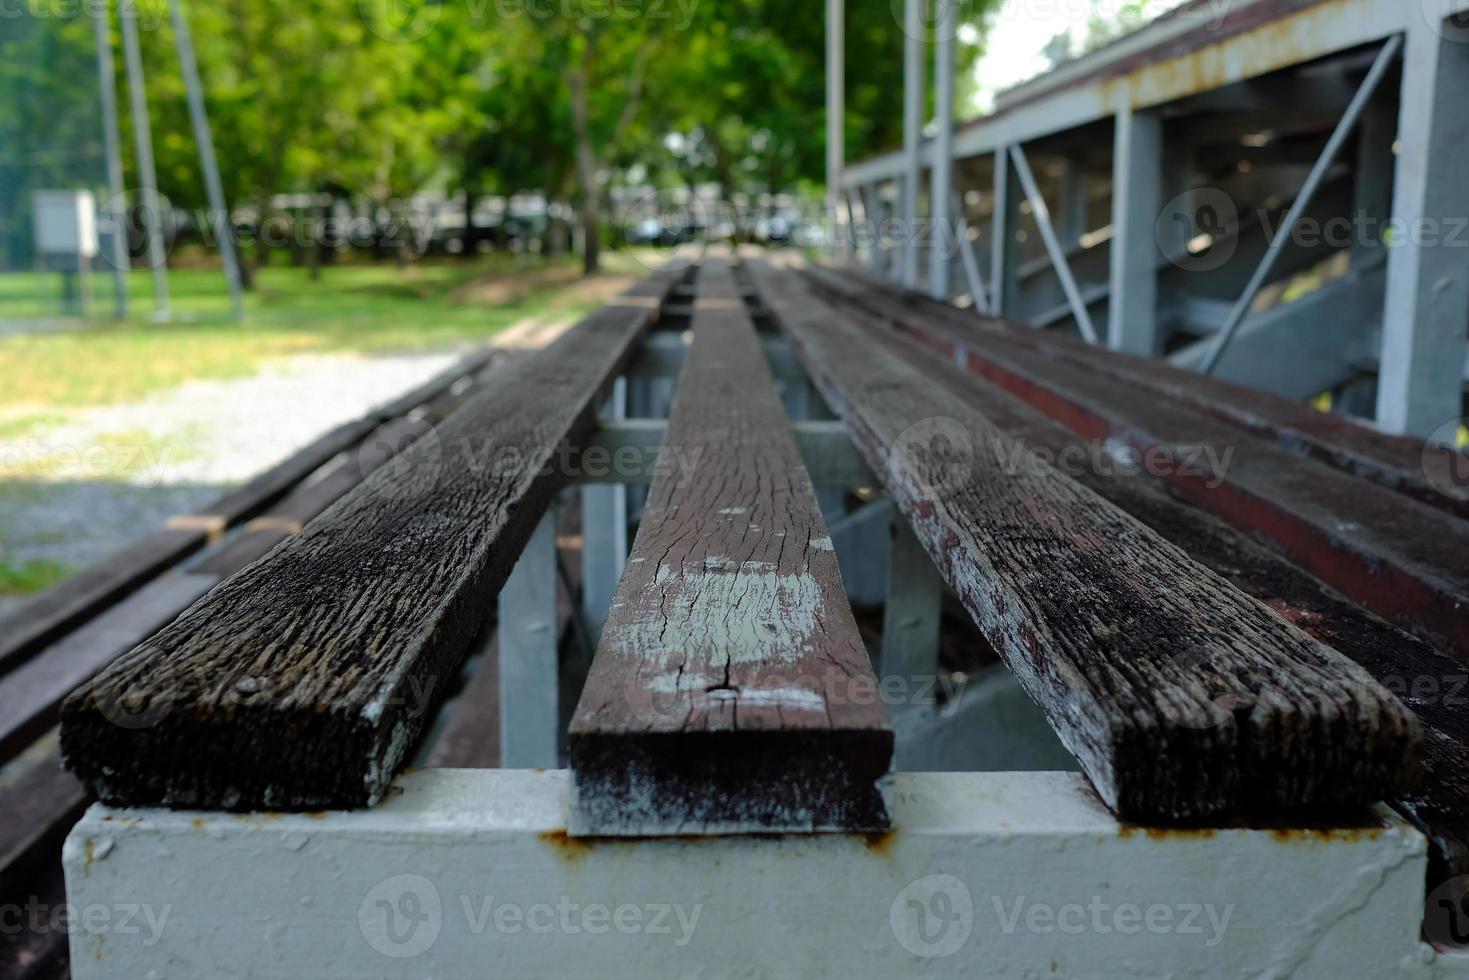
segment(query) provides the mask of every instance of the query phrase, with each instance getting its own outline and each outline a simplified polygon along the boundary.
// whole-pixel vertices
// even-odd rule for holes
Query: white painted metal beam
[[[614,593],[623,571],[629,551],[628,530],[628,502],[626,481],[614,472],[605,480],[597,480],[589,473],[591,479],[582,489],[582,616],[592,639],[599,637],[607,618]],[[605,420],[626,419],[628,379],[619,377],[615,382],[613,392],[601,414]]]
[[[1007,144],[1027,142],[1109,118],[1126,106],[1138,109],[1155,107],[1380,40],[1402,31],[1421,18],[1424,4],[1451,8],[1464,0],[1324,0],[1238,33],[1222,33],[1217,41],[1175,56],[1168,55],[1170,36],[1146,32],[1099,52],[1103,59],[1079,61],[1075,67],[1038,79],[1035,88],[1004,94],[1000,111],[962,126],[956,137],[955,154],[958,159],[984,156]],[[847,181],[858,184],[896,177],[903,172],[904,155],[890,154],[847,166]],[[1107,63],[1130,64],[1142,51],[1158,49],[1160,57],[1133,68],[1108,70]],[[1198,8],[1215,16],[1222,11],[1242,16],[1244,5],[1213,3]],[[919,149],[925,161],[933,155],[931,143]]]
[[[1469,320],[1469,186],[1464,173],[1464,147],[1469,144],[1469,114],[1464,103],[1469,81],[1469,32],[1438,21],[1436,12],[1425,9],[1423,19],[1409,26],[1400,100],[1397,166],[1393,204],[1394,242],[1389,251],[1377,423],[1390,431],[1428,436],[1461,415],[1462,384],[1458,370],[1466,355],[1466,324]]]
[[[1158,320],[1158,269],[1160,256],[1157,229],[1163,168],[1163,139],[1161,122],[1155,114],[1126,107],[1117,113],[1114,146],[1113,200],[1113,236],[1111,246],[1110,297],[1108,343],[1113,349],[1148,356],[1155,354],[1159,339]]]
[[[498,662],[500,689],[500,727],[501,765],[507,768],[556,767],[559,763],[560,704],[559,699],[559,635],[557,611],[557,557],[554,513],[543,515],[498,597]]]
[[[930,181],[930,211],[932,228],[930,233],[929,294],[935,298],[946,302],[950,296],[951,243],[959,242],[953,221],[945,220],[952,195],[955,79],[954,48],[957,29],[957,0],[933,0],[935,7],[935,78],[937,135]]]
[[[924,8],[927,0],[904,0],[904,83],[903,156],[901,213],[903,225],[903,238],[901,252],[901,282],[910,289],[918,287],[918,227],[921,172],[920,154],[922,138],[922,120],[925,90],[924,57]]]
[[[832,234],[832,253],[839,258],[846,257],[847,237],[839,219],[843,194],[844,143],[845,25],[844,11],[845,0],[827,0],[826,29],[827,44],[826,65],[827,218]]]
[[[895,831],[883,837],[833,835],[578,842],[565,837],[567,773],[508,770],[426,770],[403,776],[382,805],[351,813],[248,815],[93,807],[74,830],[63,853],[73,921],[71,966],[75,980],[155,976],[413,980],[495,974],[518,978],[698,976],[987,978],[1184,976],[1207,977],[1291,976],[1292,980],[1463,977],[1465,961],[1437,956],[1417,939],[1427,861],[1423,837],[1383,810],[1372,829],[1308,832],[1256,829],[1146,833],[1118,824],[1078,775],[1053,773],[900,774],[895,781]]]

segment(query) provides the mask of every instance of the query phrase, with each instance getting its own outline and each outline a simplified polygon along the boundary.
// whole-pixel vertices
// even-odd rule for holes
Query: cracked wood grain
[[[795,276],[755,263],[756,282],[799,356],[909,520],[942,574],[1112,808],[1128,820],[1169,820],[1296,812],[1361,805],[1402,794],[1416,783],[1421,765],[1422,731],[1419,720],[1360,667],[1293,626],[1088,489],[1035,458],[964,400],[932,380],[938,365],[917,366],[877,342],[877,331],[818,300]]]
[[[878,830],[889,824],[886,794],[893,744],[890,722],[843,589],[830,539],[755,332],[727,264],[714,260],[700,274],[691,351],[680,378],[664,446],[700,454],[692,473],[660,476],[652,486],[637,537],[569,734],[574,793],[572,831],[584,835],[637,835],[743,831]]]
[[[529,356],[513,378],[480,394],[271,553],[227,580],[169,626],[84,685],[63,707],[62,743],[66,765],[107,802],[119,805],[163,804],[235,810],[343,808],[370,805],[380,798],[445,693],[483,616],[555,490],[565,481],[561,452],[590,432],[600,391],[614,378],[680,272],[659,273],[590,316],[551,347]]]

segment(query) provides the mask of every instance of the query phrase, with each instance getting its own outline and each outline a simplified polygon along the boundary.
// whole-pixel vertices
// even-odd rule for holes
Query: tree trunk
[[[577,177],[580,188],[579,214],[583,232],[583,265],[585,275],[593,275],[599,270],[600,252],[599,230],[601,205],[599,188],[597,184],[597,163],[590,132],[587,90],[587,70],[584,64],[572,70],[569,75]]]

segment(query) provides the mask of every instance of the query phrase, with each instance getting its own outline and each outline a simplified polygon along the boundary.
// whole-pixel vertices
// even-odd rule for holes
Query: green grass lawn
[[[43,318],[53,329],[0,335],[0,438],[14,438],[64,419],[66,409],[133,401],[190,380],[248,376],[268,359],[312,352],[376,352],[438,349],[481,339],[527,317],[578,316],[599,305],[591,284],[578,277],[574,257],[553,264],[535,260],[518,267],[509,258],[496,256],[470,262],[449,260],[408,265],[347,264],[324,268],[318,281],[306,269],[274,267],[257,271],[256,289],[247,295],[247,322],[230,320],[228,298],[220,270],[191,268],[169,270],[174,322],[152,321],[151,273],[139,271],[130,274],[133,315],[128,321],[61,321],[56,315],[56,276],[30,273],[0,274],[0,325]],[[608,254],[606,277],[636,275],[644,269],[631,254]],[[94,310],[110,309],[112,278],[94,276]]]

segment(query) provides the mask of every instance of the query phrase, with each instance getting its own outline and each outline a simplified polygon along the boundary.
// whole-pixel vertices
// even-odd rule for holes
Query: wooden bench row
[[[1421,770],[1423,723],[1363,668],[1191,557],[1100,492],[1032,458],[1000,418],[1015,399],[954,365],[934,360],[857,306],[830,303],[808,280],[751,260],[748,298],[725,263],[708,261],[693,293],[692,332],[664,449],[699,456],[698,466],[657,475],[570,733],[576,832],[632,835],[741,829],[872,829],[885,826],[893,731],[881,703],[855,696],[876,684],[836,572],[836,556],[749,313],[751,302],[782,331],[944,577],[1115,811],[1136,820],[1223,819],[1351,807],[1412,792]],[[407,757],[552,495],[568,478],[556,461],[589,440],[597,406],[684,274],[668,270],[591,316],[556,345],[524,360],[510,380],[482,393],[270,554],[218,586],[183,616],[101,673],[66,703],[62,736],[67,764],[106,800],[126,805],[163,803],[227,809],[310,809],[369,805],[379,799]]]
[[[1469,715],[1469,672],[1455,650],[1435,646],[1399,628],[1295,564],[1270,539],[1262,544],[1244,528],[1229,525],[1200,507],[1196,498],[1179,494],[1165,477],[1126,467],[1087,467],[1071,472],[1075,478],[1304,631],[1354,660],[1410,707],[1424,725],[1425,776],[1418,789],[1390,800],[1431,839],[1432,886],[1469,874]],[[957,359],[969,367],[968,351],[987,348],[991,334],[1021,332],[1027,343],[1066,346],[1072,358],[1108,362],[1114,357],[1103,351],[1079,351],[1063,339],[988,320],[909,293],[901,296],[901,309],[888,301],[900,290],[860,274],[809,270],[811,285],[850,315],[866,322],[884,342],[924,361],[926,371],[971,403],[1008,434],[1052,459],[1091,459],[1086,436],[998,386],[981,382],[954,366]],[[1269,434],[1315,422],[1301,418],[1293,402],[1281,414],[1257,417],[1247,427],[1252,435],[1236,439],[1240,453],[1256,449],[1258,438],[1287,444]],[[1318,435],[1346,428],[1346,441],[1406,455],[1403,445],[1417,444],[1312,412],[1326,421]],[[1214,382],[1168,369],[1172,387],[1190,379],[1208,391]],[[1158,414],[1172,411],[1174,397],[1159,391]],[[965,354],[956,359],[939,337],[963,348]],[[1261,395],[1259,402],[1274,409],[1276,400]],[[1405,515],[1422,513],[1415,506],[1405,506]],[[1317,453],[1302,453],[1321,463]]]

